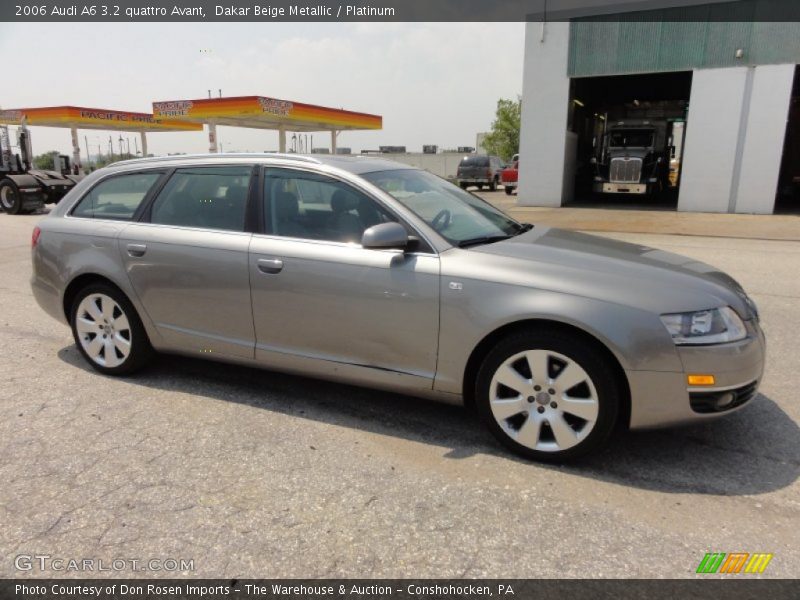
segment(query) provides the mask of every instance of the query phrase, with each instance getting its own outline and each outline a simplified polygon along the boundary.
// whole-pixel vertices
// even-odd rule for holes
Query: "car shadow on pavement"
[[[463,459],[482,454],[528,466],[532,469],[555,469],[575,475],[659,492],[722,495],[748,495],[766,493],[792,485],[800,474],[800,428],[771,398],[760,395],[748,407],[728,417],[699,425],[663,430],[621,433],[601,452],[573,463],[559,466],[525,461],[508,452],[494,440],[472,411],[402,395],[316,380],[263,370],[170,355],[160,355],[151,367],[125,380],[133,384],[165,391],[175,391],[242,404],[301,418],[396,437],[449,449],[444,459]],[[100,377],[85,362],[72,344],[61,349],[58,354],[62,361]]]

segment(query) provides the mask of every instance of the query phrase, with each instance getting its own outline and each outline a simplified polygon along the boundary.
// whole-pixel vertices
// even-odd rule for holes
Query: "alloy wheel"
[[[513,440],[530,449],[546,452],[561,452],[578,444],[590,434],[596,424],[599,413],[598,393],[589,375],[577,362],[565,355],[549,350],[538,349],[525,351],[512,355],[497,368],[490,383],[489,396],[491,412],[501,429]]]
[[[118,303],[107,295],[100,293],[94,293],[86,296],[80,303],[78,307],[75,321],[78,338],[83,349],[91,360],[102,367],[113,368],[118,366],[125,362],[131,353],[132,339],[132,332],[128,318]]]

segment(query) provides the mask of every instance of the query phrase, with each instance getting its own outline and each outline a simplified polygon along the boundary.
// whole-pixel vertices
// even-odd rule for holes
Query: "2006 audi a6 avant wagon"
[[[92,367],[104,374],[128,374],[143,366],[157,350],[264,367],[474,406],[493,434],[510,449],[531,458],[562,460],[582,454],[602,444],[619,425],[642,428],[698,421],[734,411],[753,399],[762,374],[765,350],[755,305],[732,278],[705,264],[662,251],[577,233],[518,223],[484,201],[431,174],[382,159],[259,154],[172,157],[122,162],[84,178],[33,231],[33,290],[39,304],[48,314],[71,325],[77,347]]]

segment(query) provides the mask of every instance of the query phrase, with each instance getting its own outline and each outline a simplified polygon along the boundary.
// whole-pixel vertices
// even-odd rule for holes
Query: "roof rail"
[[[181,154],[131,159],[112,163],[113,165],[136,164],[154,162],[160,162],[174,160],[182,160],[194,158],[214,159],[235,158],[262,158],[267,157],[288,160],[293,160],[317,164],[323,164],[317,159],[309,156],[290,153],[275,153],[269,152],[257,153],[218,153],[196,154]]]

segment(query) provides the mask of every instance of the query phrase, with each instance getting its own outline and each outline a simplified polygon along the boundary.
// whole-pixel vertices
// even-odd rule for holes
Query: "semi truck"
[[[8,126],[0,124],[0,209],[10,214],[30,213],[43,208],[45,204],[57,203],[81,178],[72,171],[69,157],[63,155],[55,156],[55,170],[43,170],[34,168],[31,142],[29,130],[24,123],[17,128],[17,143],[18,153],[13,152]]]
[[[670,123],[666,121],[634,120],[616,121],[608,126],[604,135],[598,156],[593,156],[590,160],[593,170],[593,192],[601,194],[628,194],[649,196],[661,192],[669,186],[670,161],[672,146],[668,131]]]

